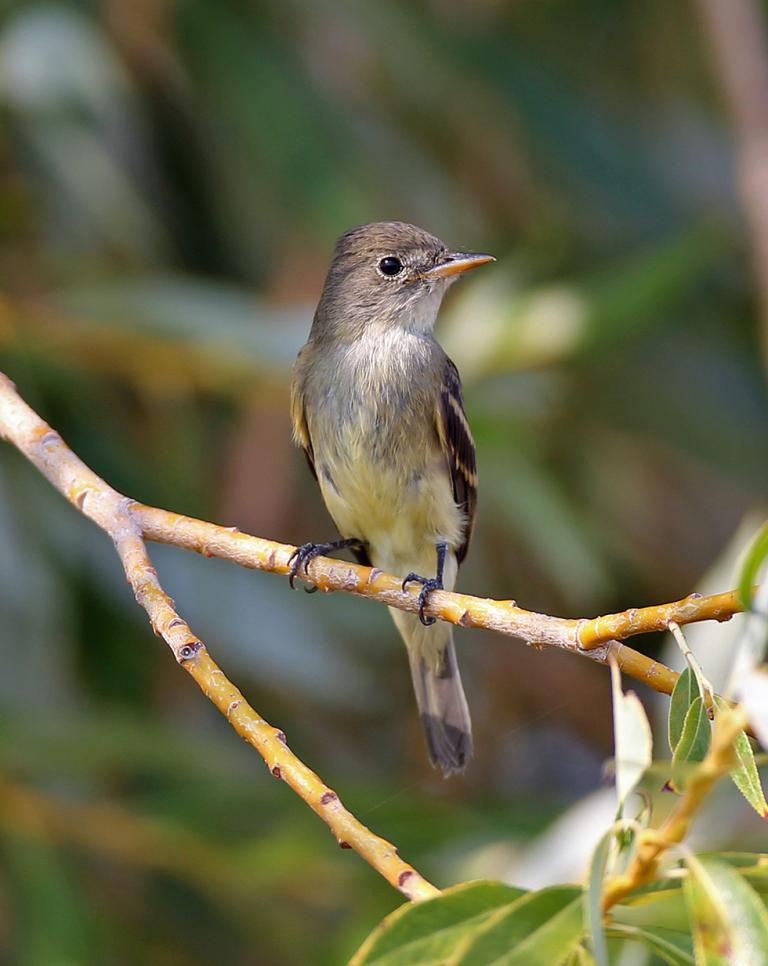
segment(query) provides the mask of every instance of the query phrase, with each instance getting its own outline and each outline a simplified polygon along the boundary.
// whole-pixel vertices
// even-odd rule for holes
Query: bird
[[[477,489],[476,449],[466,415],[458,370],[434,337],[433,330],[444,293],[464,273],[495,260],[492,255],[451,250],[438,238],[415,225],[394,221],[366,224],[347,231],[338,239],[307,341],[296,357],[291,380],[291,414],[294,440],[304,452],[341,539],[323,543],[304,543],[292,553],[289,575],[292,587],[296,577],[311,581],[307,568],[312,558],[348,548],[361,564],[404,576],[401,586],[420,585],[418,614],[390,608],[392,618],[406,646],[417,704],[423,725],[430,762],[447,776],[464,770],[473,753],[471,720],[456,658],[451,625],[424,613],[432,591],[454,588],[458,568],[467,554],[475,516]]]

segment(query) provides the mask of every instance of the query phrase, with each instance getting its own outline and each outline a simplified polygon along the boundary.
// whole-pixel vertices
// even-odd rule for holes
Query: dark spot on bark
[[[702,594],[699,592],[692,592],[689,596],[690,599],[698,599],[702,598]]]
[[[398,878],[398,885],[401,889],[406,883],[414,874],[412,870],[408,870],[401,873]]]
[[[270,552],[267,563],[269,569],[273,569],[275,566],[276,557],[276,553],[274,550]]]
[[[287,739],[285,733],[281,731],[279,731],[276,735],[277,739],[283,743],[285,745],[287,745]]]
[[[340,848],[345,849],[351,849],[352,847],[349,843],[343,840],[338,840],[338,844]]]
[[[172,620],[169,624],[169,629],[175,627],[184,625],[184,620],[178,617]]]
[[[338,800],[338,797],[336,793],[332,791],[327,791],[321,796],[320,803],[323,805],[327,805],[332,802]]]
[[[458,621],[459,625],[466,627],[471,625],[472,620],[469,611],[465,610],[462,614]]]
[[[275,765],[271,770],[271,773],[274,777],[279,779],[282,778],[282,774],[280,766]]]
[[[200,649],[201,645],[199,641],[190,641],[178,649],[178,657],[180,661],[185,661],[194,657]]]

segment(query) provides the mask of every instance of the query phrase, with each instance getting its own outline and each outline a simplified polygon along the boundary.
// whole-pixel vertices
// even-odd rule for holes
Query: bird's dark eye
[[[382,274],[389,277],[393,277],[401,272],[403,268],[401,261],[397,257],[389,256],[382,259],[379,263],[379,269]]]

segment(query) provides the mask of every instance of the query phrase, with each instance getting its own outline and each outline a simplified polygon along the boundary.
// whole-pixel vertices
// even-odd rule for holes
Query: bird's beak
[[[434,279],[447,278],[476,268],[488,263],[495,261],[494,257],[488,254],[474,253],[448,253],[439,264],[422,273],[422,277],[428,279]]]

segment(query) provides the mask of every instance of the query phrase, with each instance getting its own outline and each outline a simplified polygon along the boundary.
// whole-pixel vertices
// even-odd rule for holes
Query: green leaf
[[[585,903],[585,920],[591,948],[598,966],[609,966],[608,953],[603,924],[602,895],[602,887],[615,833],[611,830],[603,836],[594,851],[590,866],[587,890],[584,897]]]
[[[695,697],[699,694],[697,683],[690,667],[686,667],[680,676],[673,690],[670,702],[668,722],[668,738],[670,750],[673,755],[681,737],[686,714]]]
[[[757,768],[754,753],[749,738],[745,732],[741,730],[734,742],[734,750],[739,762],[739,767],[730,772],[730,776],[736,786],[747,801],[762,818],[768,817],[768,807]],[[715,718],[720,710],[728,707],[727,702],[719,696],[714,696]]]
[[[609,930],[609,937],[635,941],[645,945],[670,966],[694,966],[693,950],[691,937],[682,933],[658,927],[648,927],[642,928],[623,925],[616,925]]]
[[[723,863],[709,859],[700,859],[690,856],[687,860],[689,873],[685,881],[684,890],[691,919],[697,966],[768,966],[768,914],[758,895],[734,869]]]
[[[763,564],[768,558],[768,522],[766,522],[758,532],[747,554],[742,567],[739,579],[738,590],[739,597],[743,606],[749,610],[752,603],[753,589],[759,572]]]
[[[366,940],[350,961],[350,966],[367,966],[374,963],[378,966],[427,966],[444,962],[460,941],[479,927],[496,911],[507,908],[526,894],[523,890],[492,882],[473,882],[462,884],[444,892],[438,897],[418,903],[408,903],[401,906],[387,917]]]
[[[734,783],[747,801],[761,817],[768,818],[768,807],[755,761],[754,754],[749,738],[745,732],[741,731],[734,742],[734,749],[739,762],[739,767],[733,770],[730,775]]]
[[[764,896],[768,899],[768,856],[764,853],[720,852],[699,854],[698,859],[714,859],[736,869],[740,875],[746,880],[757,893]]]
[[[614,730],[616,786],[619,807],[622,807],[627,797],[631,793],[652,761],[652,735],[647,717],[642,705],[634,692],[622,693],[619,670],[613,664],[612,669],[612,687]]]
[[[691,704],[685,716],[682,732],[673,755],[672,766],[672,786],[675,791],[682,792],[685,786],[686,776],[689,769],[685,767],[690,763],[702,761],[707,753],[711,738],[711,727],[705,706],[701,698],[697,695]]]
[[[471,935],[464,940],[453,956],[445,961],[445,966],[542,966],[560,963],[571,953],[583,936],[583,893],[579,887],[556,886],[522,896],[509,907],[495,912]]]

